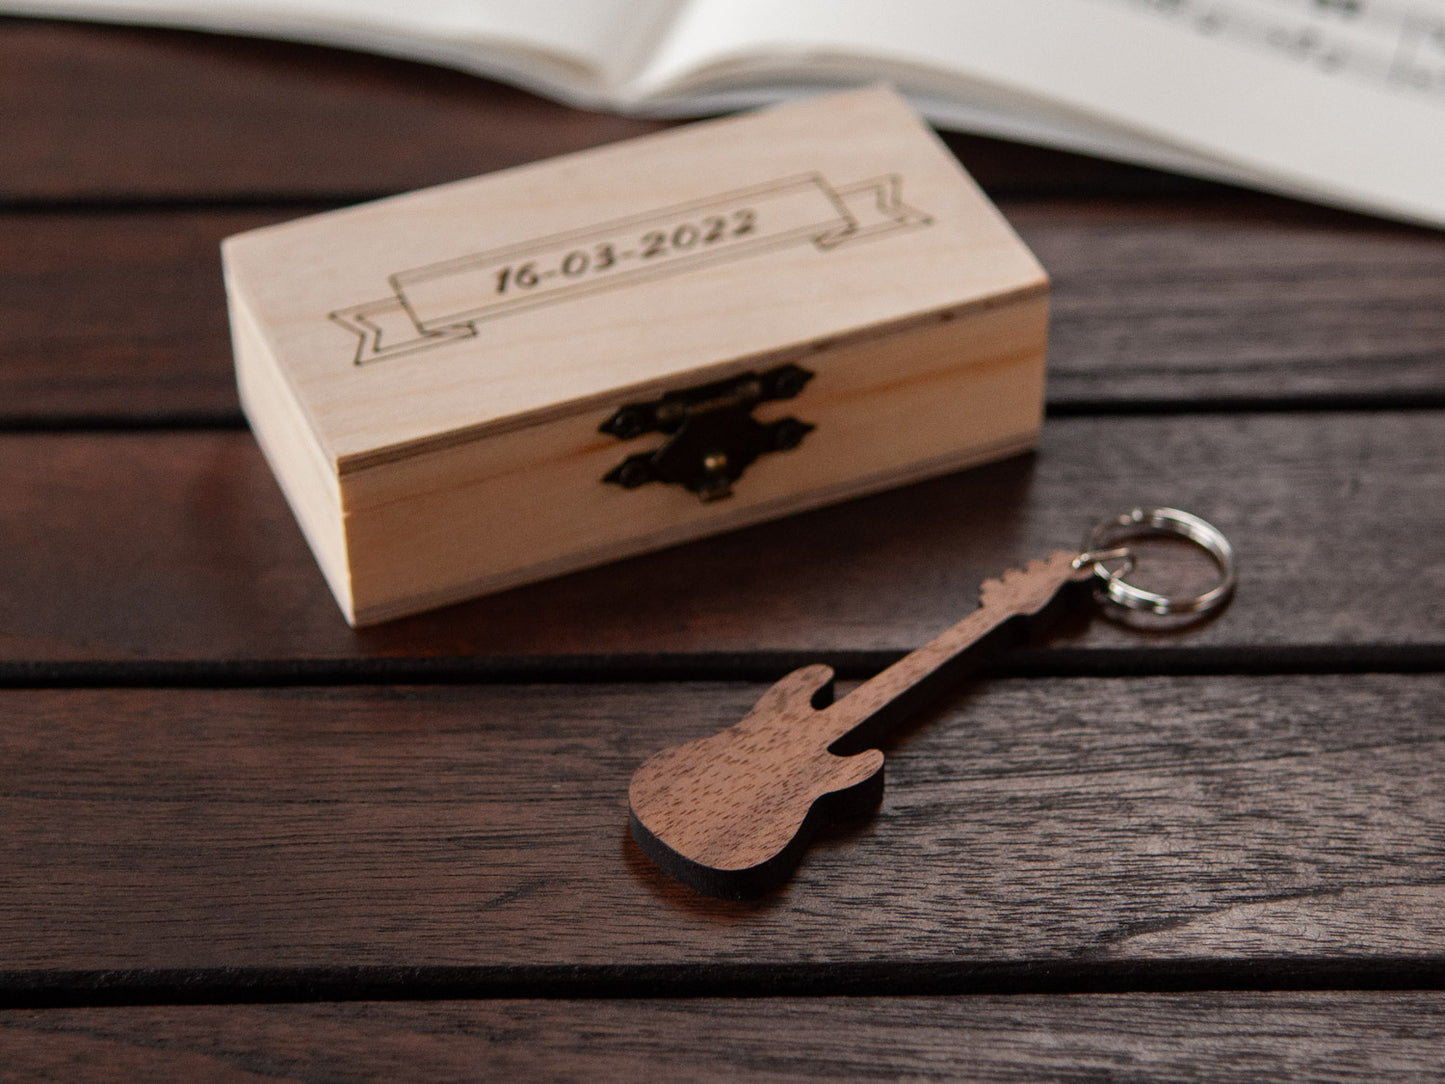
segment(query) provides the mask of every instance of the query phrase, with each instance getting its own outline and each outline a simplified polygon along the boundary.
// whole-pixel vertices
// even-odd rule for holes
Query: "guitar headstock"
[[[982,607],[996,612],[1034,615],[1044,608],[1055,596],[1061,587],[1070,582],[1084,582],[1092,576],[1092,566],[1087,564],[1080,568],[1073,566],[1077,553],[1056,550],[1046,558],[1030,561],[1023,569],[1015,568],[1007,570],[999,577],[985,580],[980,589],[980,602]]]

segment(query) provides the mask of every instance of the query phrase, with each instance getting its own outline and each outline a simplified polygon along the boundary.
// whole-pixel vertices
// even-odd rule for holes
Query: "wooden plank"
[[[334,49],[169,31],[20,20],[0,21],[0,104],[9,152],[0,164],[0,201],[328,198],[398,192],[465,177],[658,129],[662,123],[573,110],[498,84],[439,68]],[[1115,163],[976,137],[950,136],[948,142],[984,185],[996,190],[1112,193],[1210,192],[1215,186]]]
[[[1224,1082],[1268,1079],[1434,1081],[1442,1071],[1441,1039],[1445,1034],[1445,995],[1435,992],[1218,993],[1163,996],[880,998],[763,1000],[422,1002],[12,1011],[0,1016],[8,1070],[18,1078],[60,1076],[102,1080],[203,1078],[218,1081],[386,1078],[550,1080],[892,1080],[1159,1079]]]
[[[11,150],[0,173],[0,201],[108,201],[282,198],[378,195],[451,180],[654,130],[661,124],[565,108],[513,89],[451,71],[339,50],[182,32],[8,19],[0,28],[0,108]]]
[[[1124,212],[1116,203],[1007,205],[1005,211],[1054,279],[1049,399],[1060,405],[1152,400],[1162,402],[1324,397],[1442,396],[1445,354],[1445,233],[1368,220],[1282,201],[1238,200],[1217,204],[1137,205]]]
[[[180,419],[199,414],[223,417],[234,423],[239,416],[219,252],[222,236],[292,212],[238,212],[139,214],[0,214],[0,358],[0,415],[11,422],[84,416],[94,418],[138,417]]]
[[[1181,637],[1144,636],[1103,620],[1059,631],[1057,646],[1131,649],[1127,666],[1168,667],[1169,653],[1219,648],[1230,666],[1278,665],[1288,648],[1440,644],[1445,577],[1441,530],[1445,427],[1439,412],[1057,418],[1046,424],[1039,453],[359,632],[347,629],[252,439],[244,432],[7,435],[0,438],[0,536],[6,539],[6,574],[0,596],[0,657],[21,666],[52,660],[404,659],[429,657],[793,653],[802,661],[835,661],[849,652],[910,650],[961,618],[974,604],[982,579],[1078,540],[1097,519],[1141,501],[1183,507],[1217,523],[1240,550],[1238,597],[1219,619]]]
[[[0,886],[0,991],[11,1004],[66,989],[95,996],[158,980],[183,994],[264,998],[270,990],[410,989],[444,981],[459,989],[581,991],[942,992],[980,986],[1167,984],[1183,976],[1254,985],[1329,965],[1361,976],[1435,985],[1445,976],[1445,887],[1441,883],[1445,675],[1001,680],[962,691],[888,747],[888,784],[877,815],[814,844],[790,883],[774,895],[743,903],[703,899],[659,875],[626,837],[628,776],[648,753],[734,723],[763,690],[749,685],[343,687],[272,690],[6,690],[0,737],[5,880]]]
[[[1005,202],[1003,208],[1054,279],[1048,396],[1056,408],[1140,402],[1245,401],[1275,397],[1441,398],[1445,382],[1445,235],[1306,209],[1285,213],[1279,204],[1244,200],[1217,204]],[[0,420],[40,422],[57,417],[187,419],[197,414],[238,416],[218,249],[222,236],[303,214],[295,207],[225,211],[0,215]]]

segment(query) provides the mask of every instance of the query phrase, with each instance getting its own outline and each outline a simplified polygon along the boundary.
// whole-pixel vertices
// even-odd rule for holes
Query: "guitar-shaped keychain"
[[[872,741],[988,660],[997,651],[1023,641],[1057,610],[1096,594],[1105,602],[1158,614],[1204,614],[1225,604],[1235,585],[1234,552],[1222,534],[1207,522],[1173,508],[1134,511],[1102,522],[1090,533],[1081,553],[1058,551],[982,584],[979,607],[962,621],[834,702],[832,669],[824,665],[803,666],[775,683],[739,723],[719,733],[659,752],[641,765],[632,778],[629,794],[632,833],[641,850],[668,875],[704,894],[734,898],[766,892],[788,876],[817,828],[828,819],[871,811],[882,797],[884,754],[876,748],[841,756],[831,750],[845,741],[852,747]],[[1183,598],[1158,595],[1124,581],[1134,556],[1117,544],[1131,536],[1177,534],[1201,546],[1214,560],[1221,578],[1209,592]]]

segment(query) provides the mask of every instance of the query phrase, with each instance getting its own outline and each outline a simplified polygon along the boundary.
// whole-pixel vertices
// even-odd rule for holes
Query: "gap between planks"
[[[298,659],[22,661],[0,661],[0,689],[87,688],[207,688],[328,687],[358,685],[575,684],[579,683],[768,682],[804,665],[822,662],[832,667],[839,681],[865,680],[903,657],[902,651],[760,651],[750,652],[439,657]],[[1135,648],[1015,648],[981,669],[971,681],[1087,677],[1290,676],[1379,673],[1411,674],[1445,672],[1445,643],[1432,644],[1368,644],[1162,648],[1145,644]]]
[[[1370,991],[1445,991],[1445,955],[1331,959],[1288,956],[1229,960],[983,963],[895,960],[860,962],[744,963],[530,966],[372,966],[304,968],[122,969],[67,971],[0,971],[0,1009],[165,1005],[291,1004],[369,1001],[426,1001],[524,999],[619,999],[910,997],[1148,994],[1197,992]]]
[[[1141,399],[1121,401],[1072,397],[1045,402],[1045,419],[1106,417],[1189,416],[1205,418],[1257,414],[1326,414],[1420,412],[1445,410],[1445,389],[1417,391],[1389,391],[1377,393],[1303,393],[1285,396],[1204,397],[1194,400]],[[240,410],[201,410],[166,412],[108,410],[95,413],[0,414],[0,433],[50,435],[79,434],[99,435],[140,432],[243,431],[249,427]]]

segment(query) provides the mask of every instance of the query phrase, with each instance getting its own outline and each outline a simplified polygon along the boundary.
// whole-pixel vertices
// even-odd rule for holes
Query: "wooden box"
[[[1035,259],[938,140],[893,92],[878,87],[705,123],[230,237],[222,245],[240,395],[251,425],[348,620],[360,626],[1019,452],[1034,445],[1041,417],[1048,283]]]

